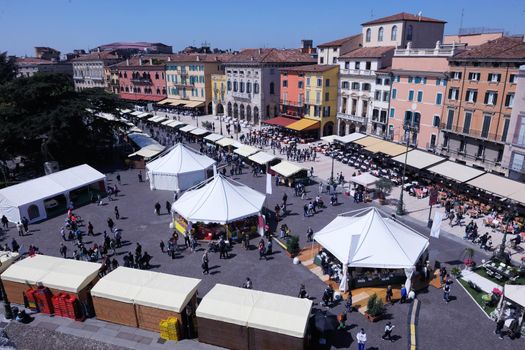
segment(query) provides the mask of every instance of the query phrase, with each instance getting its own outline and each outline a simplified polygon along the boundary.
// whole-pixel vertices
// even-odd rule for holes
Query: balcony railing
[[[346,75],[361,75],[368,76],[375,75],[375,72],[371,70],[353,69],[341,69],[341,74]]]
[[[144,84],[151,85],[152,83],[151,79],[150,78],[136,77],[131,79],[131,82],[135,84]]]
[[[484,166],[489,165],[496,166],[500,165],[501,161],[496,158],[487,158],[484,153],[483,155],[465,153],[465,150],[458,149],[453,149],[449,147],[441,147],[441,155],[449,156],[453,156],[454,158],[459,160],[468,161],[480,166]]]
[[[478,139],[481,139],[494,142],[503,143],[502,139],[502,135],[492,133],[484,132],[481,130],[470,129],[466,130],[463,126],[452,125],[449,129],[445,123],[441,123],[440,127],[442,131],[466,136]]]
[[[364,124],[367,124],[367,117],[363,117],[363,116],[349,114],[341,113],[337,113],[336,117],[339,119],[356,122]]]
[[[301,101],[297,101],[289,100],[280,99],[280,104],[282,105],[298,107],[301,107],[305,104]]]

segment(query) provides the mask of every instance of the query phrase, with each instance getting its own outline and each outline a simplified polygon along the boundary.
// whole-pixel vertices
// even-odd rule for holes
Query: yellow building
[[[320,137],[334,134],[335,128],[337,109],[339,65],[311,65],[313,66],[300,67],[304,73],[305,85],[304,118],[315,120],[320,122]]]
[[[167,99],[159,102],[160,105],[197,110],[205,114],[212,114],[212,89],[211,78],[212,74],[216,74],[223,73],[222,61],[227,57],[225,55],[207,54],[180,54],[178,55],[170,55],[166,64],[166,71]]]
[[[224,108],[226,96],[227,78],[226,74],[211,74],[212,91],[213,111],[213,115],[224,115]]]

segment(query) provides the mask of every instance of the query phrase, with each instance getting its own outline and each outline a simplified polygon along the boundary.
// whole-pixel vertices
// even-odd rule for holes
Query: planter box
[[[365,312],[365,317],[371,322],[376,322],[382,319],[383,315],[383,314],[377,316],[373,316],[369,314],[367,313],[369,312]]]

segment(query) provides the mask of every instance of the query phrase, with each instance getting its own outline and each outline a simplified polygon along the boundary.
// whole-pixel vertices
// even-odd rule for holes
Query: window
[[[328,87],[330,86],[330,79],[325,79],[325,86]]]
[[[414,99],[414,91],[412,90],[410,90],[408,95],[408,99],[409,101],[413,101]]]
[[[350,62],[348,61],[347,60],[344,64],[344,69],[349,69],[350,66]]]
[[[322,79],[318,78],[317,81],[317,86],[320,87],[322,86]]]
[[[382,79],[380,78],[376,78],[376,85],[382,85]]]
[[[463,132],[464,134],[468,134],[470,130],[470,129],[472,114],[471,112],[465,112],[465,115],[463,127]]]
[[[422,79],[422,84],[426,84],[427,83],[427,79],[428,78],[424,77]]]
[[[310,95],[310,91],[308,90],[306,90],[305,94],[306,98],[305,100],[306,104],[309,104],[310,102],[310,98],[309,100]]]
[[[384,32],[384,28],[382,27],[380,27],[378,31],[378,39],[376,39],[380,42],[384,41],[383,40]]]
[[[360,87],[358,82],[353,82],[352,85],[352,90],[360,90]]]
[[[375,100],[377,101],[381,101],[381,92],[380,90],[376,90],[375,93]]]
[[[418,91],[417,96],[417,100],[418,102],[422,102],[423,98],[423,91]]]
[[[509,81],[509,83],[516,83],[516,74],[510,74]]]
[[[329,117],[330,115],[330,106],[327,106],[323,107],[323,117]]]
[[[489,129],[490,129],[491,117],[490,115],[485,115],[484,118],[482,128],[481,136],[482,138],[486,138],[488,137]]]
[[[442,101],[442,93],[437,93],[436,98],[436,103],[437,105],[441,105]]]
[[[449,109],[448,111],[446,127],[447,130],[451,130],[453,125],[454,117],[454,111],[453,109]]]
[[[515,171],[522,172],[523,166],[525,159],[525,155],[513,152],[512,154],[511,169]]]
[[[459,89],[457,88],[451,88],[449,89],[448,98],[450,100],[458,100],[459,94]]]
[[[282,82],[282,86],[285,87],[289,86],[288,85],[287,83],[289,82],[287,80],[283,80]]]
[[[383,94],[383,101],[388,101],[389,99],[389,94],[391,94],[387,91],[384,91]]]
[[[370,42],[371,40],[371,30],[369,27],[366,31],[366,35],[365,38],[366,42]]]
[[[400,76],[399,75],[395,77],[395,80],[398,82],[400,82]]]
[[[320,57],[320,64],[323,64],[324,62],[324,57]]]
[[[409,76],[408,79],[408,83],[412,83],[413,81],[413,77]]]
[[[254,84],[254,94],[258,94],[259,92],[259,85],[256,81]]]
[[[233,83],[233,91],[236,92],[238,91],[238,83],[239,82],[235,81]]]
[[[232,87],[231,81],[227,81],[227,90],[230,91],[231,91]]]
[[[247,82],[246,85],[246,91],[247,93],[251,93],[252,87],[252,86],[251,82]]]
[[[489,73],[488,76],[488,81],[491,82],[496,82],[496,83],[501,81],[501,74],[495,73]]]
[[[324,97],[325,102],[331,100],[329,98],[329,94],[327,91],[325,94],[325,99]]]
[[[337,62],[337,58],[335,57],[333,57],[332,62],[334,64],[338,63]]]
[[[392,108],[390,110],[390,118],[394,118],[395,116],[395,110],[396,109]]]
[[[433,121],[432,126],[435,127],[439,127],[440,123],[440,117],[437,115],[433,117]]]
[[[487,105],[495,105],[497,102],[497,92],[493,91],[487,91],[485,95],[484,103]]]
[[[371,89],[371,85],[368,83],[363,83],[362,90],[365,91],[370,91]]]
[[[478,145],[478,149],[476,155],[477,158],[481,158],[483,157],[484,149],[485,148],[482,144]]]
[[[316,97],[315,102],[316,104],[320,104],[320,92],[316,92]]]
[[[437,78],[436,81],[436,86],[439,86],[441,82],[441,79]]]
[[[436,142],[437,136],[435,134],[431,134],[430,147],[432,147],[432,148],[436,146]]]
[[[275,93],[275,86],[274,82],[271,82],[269,86],[269,91],[270,89],[269,93],[272,95],[276,94]]]
[[[468,80],[473,81],[479,81],[480,79],[480,73],[478,72],[469,72],[468,76]]]
[[[466,93],[466,99],[465,99],[467,102],[474,103],[477,101],[477,90],[473,89],[468,89]]]
[[[452,79],[456,80],[460,80],[462,76],[462,72],[452,72]]]
[[[383,82],[383,85],[389,86],[390,84],[390,80],[389,78],[385,78]]]
[[[391,30],[391,41],[396,41],[397,39],[397,27],[398,26],[394,25]]]
[[[244,93],[245,82],[244,84],[244,82],[240,82],[240,92],[243,93]]]
[[[349,87],[349,82],[345,81],[343,81],[342,84],[342,88],[344,89],[348,89]]]
[[[392,89],[391,99],[392,97],[392,99],[396,99],[397,93],[397,89]]]
[[[412,25],[408,25],[407,28],[406,40],[409,41],[411,41],[413,36],[413,27]]]
[[[510,122],[510,118],[505,118],[504,121],[504,125],[501,140],[503,142],[505,142],[507,137]]]
[[[360,69],[360,62],[355,62],[354,66],[355,64],[355,69],[358,70]]]
[[[310,86],[310,78],[307,78],[306,81],[306,85],[309,86]]]
[[[465,151],[465,141],[463,140],[460,141],[459,152],[464,153]]]
[[[416,76],[414,79],[414,83],[416,84],[420,84],[422,79],[421,77]]]
[[[365,69],[367,70],[371,70],[371,63],[372,62],[368,61],[366,62],[365,63]]]
[[[514,93],[508,93],[505,99],[505,107],[513,108],[511,107],[513,107],[514,95],[515,97]]]

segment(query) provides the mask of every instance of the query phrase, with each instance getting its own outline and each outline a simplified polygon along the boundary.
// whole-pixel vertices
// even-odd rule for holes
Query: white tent
[[[523,285],[514,285],[506,284],[504,287],[504,296],[508,299],[509,299],[515,303],[520,305],[525,308],[525,286]]]
[[[315,234],[314,239],[331,253],[340,261],[350,267],[404,269],[413,267],[423,252],[427,249],[429,242],[426,237],[382,213],[377,208],[369,208],[356,211],[354,216],[338,216],[320,231]]]
[[[96,191],[105,191],[105,175],[86,164],[74,167],[31,180],[16,185],[10,186],[0,190],[0,215],[4,215],[12,222],[19,222],[24,216],[28,218],[29,222],[34,222],[48,218],[47,217],[46,209],[57,205],[57,202],[45,201],[60,195],[65,199],[66,203],[70,203],[70,193],[74,190],[90,186]]]
[[[351,178],[351,182],[364,186],[366,188],[371,188],[379,179],[378,177],[374,176],[367,172],[366,172],[359,175],[352,177]]]
[[[189,190],[182,195],[172,206],[172,210],[191,222],[218,223],[223,224],[236,221],[244,218],[256,215],[261,211],[266,196],[249,187],[238,182],[228,179],[218,173],[210,182]]]
[[[178,143],[171,151],[159,158],[147,163],[146,167],[151,189],[167,190],[176,191],[185,190],[199,183],[207,178],[208,169],[212,168],[216,162],[212,159],[204,155],[199,154],[183,145]]]

